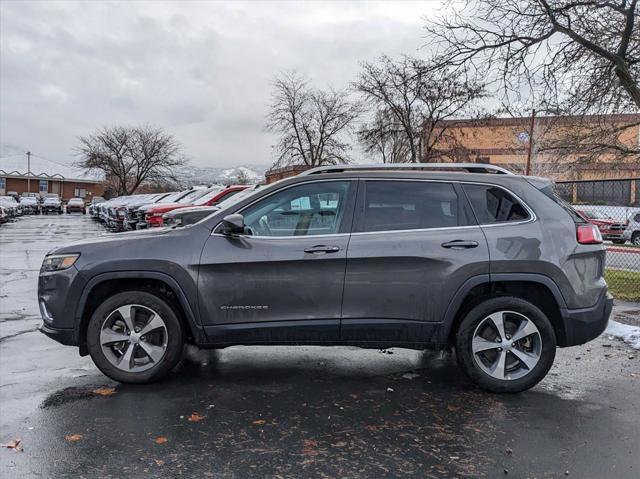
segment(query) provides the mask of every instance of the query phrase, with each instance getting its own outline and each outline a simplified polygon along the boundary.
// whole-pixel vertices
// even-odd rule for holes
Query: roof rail
[[[504,168],[495,165],[474,163],[396,163],[388,164],[366,164],[344,165],[330,165],[313,168],[300,173],[299,176],[303,176],[326,173],[332,173],[358,170],[362,171],[389,170],[434,170],[438,169],[443,170],[464,170],[471,173],[488,173],[514,175],[514,173]]]

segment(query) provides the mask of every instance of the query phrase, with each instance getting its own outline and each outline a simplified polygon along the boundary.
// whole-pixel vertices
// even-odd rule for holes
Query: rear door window
[[[490,185],[463,184],[464,190],[468,197],[479,224],[487,224],[527,220],[531,217],[525,208],[512,194],[501,188]]]
[[[365,182],[364,202],[360,227],[360,231],[368,232],[406,230],[451,227],[460,226],[459,200],[453,185],[449,183],[418,181],[375,181],[371,180]]]

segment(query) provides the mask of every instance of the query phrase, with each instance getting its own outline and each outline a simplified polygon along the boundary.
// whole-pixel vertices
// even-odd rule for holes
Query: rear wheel
[[[635,246],[640,246],[640,232],[634,232],[631,238],[631,243]]]
[[[163,378],[175,367],[181,357],[184,339],[180,322],[175,312],[167,302],[153,294],[141,291],[131,291],[117,294],[107,299],[97,308],[90,321],[87,332],[87,344],[89,352],[94,362],[103,373],[116,381],[128,383],[143,383],[155,381]]]
[[[555,333],[549,320],[541,310],[531,303],[522,299],[513,297],[496,297],[485,301],[474,308],[465,316],[458,329],[456,339],[456,353],[459,364],[470,379],[482,388],[494,392],[514,393],[523,391],[532,387],[545,377],[553,363],[555,357],[556,343]]]

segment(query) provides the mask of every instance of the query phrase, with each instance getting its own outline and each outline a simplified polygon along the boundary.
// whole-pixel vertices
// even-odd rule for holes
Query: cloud
[[[361,61],[373,59],[381,54],[416,53],[423,42],[421,18],[438,4],[419,2],[162,2],[36,2],[4,0],[0,5],[0,140],[63,162],[71,162],[77,137],[105,125],[147,123],[160,126],[175,135],[194,164],[201,166],[230,166],[241,163],[270,163],[273,137],[263,129],[272,76],[283,70],[297,69],[319,87],[330,86],[339,88],[347,86],[357,72]]]

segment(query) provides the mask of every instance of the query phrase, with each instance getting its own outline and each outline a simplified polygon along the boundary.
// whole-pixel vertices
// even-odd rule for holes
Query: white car
[[[20,199],[20,204],[22,208],[24,214],[40,214],[40,206],[38,201],[36,197],[32,196],[25,196],[23,195]]]
[[[635,246],[640,246],[640,209],[634,209],[629,211],[628,219],[628,223],[623,235],[623,238],[628,241]]]

